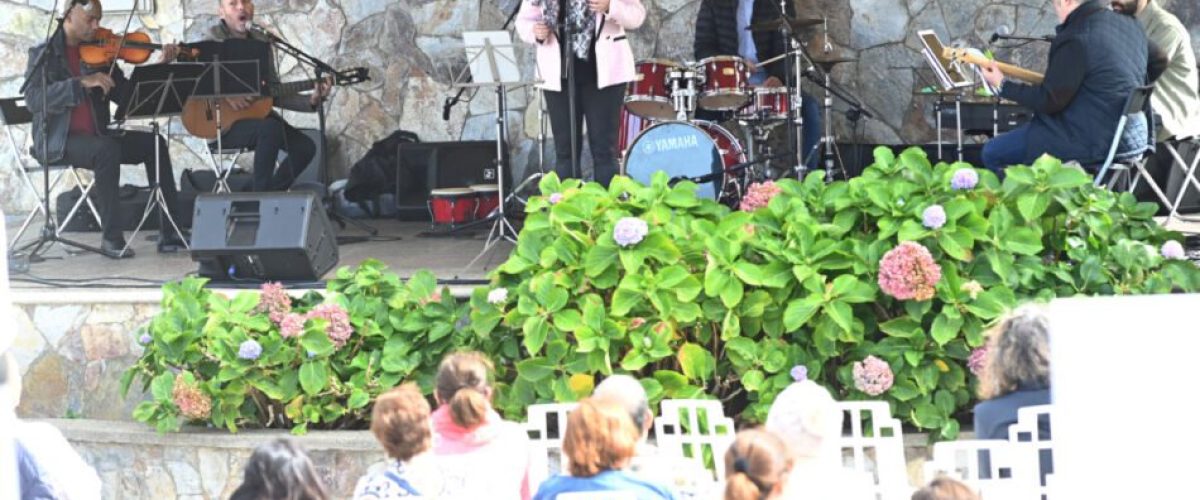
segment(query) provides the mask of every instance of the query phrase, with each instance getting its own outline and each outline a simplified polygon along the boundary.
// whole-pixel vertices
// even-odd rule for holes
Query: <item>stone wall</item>
[[[456,106],[447,121],[441,120],[442,101],[452,93],[452,75],[466,65],[459,34],[465,30],[499,28],[518,0],[261,0],[256,4],[260,22],[274,27],[299,47],[331,62],[336,67],[369,66],[373,81],[335,91],[329,123],[331,169],[336,179],[376,141],[398,128],[416,131],[424,141],[494,139],[495,94],[482,91],[473,101]],[[860,96],[880,117],[864,121],[864,141],[875,143],[925,143],[933,137],[930,103],[912,96],[913,91],[927,85],[928,73],[922,66],[914,31],[933,28],[948,42],[980,47],[993,30],[1002,25],[1022,34],[1051,34],[1056,20],[1049,0],[796,0],[800,15],[826,15],[829,19],[829,47],[838,54],[859,57],[859,63],[840,65],[834,72],[835,79]],[[15,95],[22,79],[26,50],[43,37],[52,0],[0,0],[0,95]],[[644,26],[630,35],[636,58],[659,57],[680,60],[691,58],[694,20],[701,0],[646,0],[648,13]],[[147,29],[155,40],[194,40],[213,21],[217,0],[157,0],[154,13],[134,16],[133,27]],[[538,103],[529,88],[510,92],[508,121],[516,179],[537,167]],[[11,214],[28,211],[34,201],[16,179],[12,151],[5,140],[0,148],[0,208]],[[204,142],[187,136],[176,121],[171,128],[171,150],[177,171],[205,165]],[[1200,49],[1200,4],[1192,0],[1160,0],[1179,15],[1191,31],[1194,45]],[[1014,53],[1000,49],[998,56],[1035,69],[1044,67],[1044,46]],[[300,79],[305,72],[286,56],[279,62],[286,79]],[[300,127],[316,127],[316,115],[285,112],[287,118]],[[525,46],[517,54],[526,76],[533,77],[532,51]],[[121,30],[125,16],[110,12],[103,25]],[[844,138],[851,134],[839,108],[834,124]],[[140,169],[125,169],[126,182],[138,181],[144,175]],[[824,47],[824,37],[813,36],[813,49]]]

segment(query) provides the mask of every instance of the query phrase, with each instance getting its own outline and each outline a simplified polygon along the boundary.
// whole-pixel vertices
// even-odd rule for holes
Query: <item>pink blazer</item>
[[[603,20],[596,42],[597,82],[599,88],[626,83],[635,79],[635,68],[633,54],[625,30],[639,28],[645,18],[645,8],[640,0],[610,0],[607,16],[597,14],[597,26]],[[533,34],[533,26],[542,20],[542,7],[532,5],[529,0],[523,0],[516,21],[517,35],[525,42],[537,45],[536,53],[538,76],[544,82],[537,87],[553,91],[562,91],[561,54],[556,34],[551,34],[548,40],[538,44]],[[542,0],[567,2],[571,0]]]

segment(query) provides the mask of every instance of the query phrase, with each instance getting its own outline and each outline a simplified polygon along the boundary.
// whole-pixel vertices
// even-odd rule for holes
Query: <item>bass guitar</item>
[[[186,130],[192,135],[210,140],[216,139],[218,132],[226,133],[236,122],[246,119],[262,119],[270,114],[274,105],[274,98],[293,95],[315,88],[323,79],[312,79],[300,81],[267,85],[267,95],[256,99],[245,109],[235,110],[224,104],[220,111],[220,123],[218,128],[216,99],[190,99],[185,103],[181,119]],[[364,67],[335,72],[331,75],[333,84],[342,86],[355,84],[369,80],[368,69]]]

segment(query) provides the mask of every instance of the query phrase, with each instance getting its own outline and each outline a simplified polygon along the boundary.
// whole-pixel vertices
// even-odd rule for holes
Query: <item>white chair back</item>
[[[1039,489],[1037,485],[1037,468],[1035,462],[1030,461],[1029,446],[1002,440],[960,440],[936,443],[933,448],[933,459],[925,465],[926,478],[931,480],[941,474],[960,480],[978,491],[983,498],[1026,499],[1039,499]]]
[[[661,414],[655,421],[656,442],[661,453],[685,458],[712,472],[717,481],[724,481],[725,475],[723,462],[725,453],[734,441],[736,431],[733,420],[725,416],[721,402],[716,400],[662,400],[661,405]]]
[[[562,451],[569,413],[577,407],[578,403],[531,404],[527,409],[527,420],[525,427],[530,439],[530,491],[535,491],[538,486],[550,476],[567,468],[567,460]]]
[[[1039,405],[1019,408],[1017,415],[1017,422],[1009,427],[1009,441],[1023,445],[1027,448],[1028,458],[1035,465],[1034,475],[1042,495],[1048,495],[1048,487],[1043,485],[1039,474],[1044,464],[1048,469],[1051,465],[1042,463],[1051,459],[1053,448],[1052,437],[1053,405]]]
[[[849,424],[849,434],[845,434],[839,438],[838,446],[843,463],[848,467],[871,477],[873,490],[877,498],[885,500],[893,498],[908,498],[912,491],[906,474],[907,466],[904,453],[903,433],[900,421],[891,415],[888,403],[884,401],[840,401],[836,403],[844,413]]]

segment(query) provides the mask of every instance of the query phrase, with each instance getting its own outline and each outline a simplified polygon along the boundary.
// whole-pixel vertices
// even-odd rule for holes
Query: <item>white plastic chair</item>
[[[726,417],[720,401],[714,400],[662,400],[661,405],[661,415],[655,419],[656,442],[661,453],[685,458],[714,473],[716,481],[724,481],[725,475],[723,462],[725,453],[734,441],[736,431],[733,419]],[[706,452],[711,452],[711,467],[706,462]]]
[[[1038,470],[1036,461],[1031,460],[1029,445],[1002,440],[962,440],[936,443],[933,448],[933,457],[925,466],[925,475],[928,480],[942,474],[960,480],[978,491],[983,498],[991,498],[1020,500],[1024,499],[1035,500],[1041,496],[1038,486]],[[987,479],[981,477],[984,468],[988,470]]]
[[[1042,495],[1048,495],[1048,487],[1041,485],[1040,472],[1043,458],[1042,454],[1052,455],[1053,449],[1052,434],[1053,424],[1053,405],[1039,405],[1019,408],[1017,415],[1017,422],[1009,427],[1009,441],[1022,445],[1027,448],[1028,460],[1032,460],[1035,466],[1034,477]],[[1043,429],[1047,431],[1046,436],[1041,432]]]
[[[836,404],[844,413],[850,424],[849,434],[840,437],[837,444],[843,461],[847,467],[870,476],[876,498],[888,499],[897,498],[908,498],[913,492],[908,480],[901,423],[891,415],[889,405],[883,401],[840,401]]]
[[[567,468],[567,459],[563,453],[563,441],[566,431],[569,413],[577,407],[578,403],[550,403],[530,405],[527,409],[527,420],[525,427],[530,439],[530,483],[531,491],[535,491],[540,484],[552,475]]]

